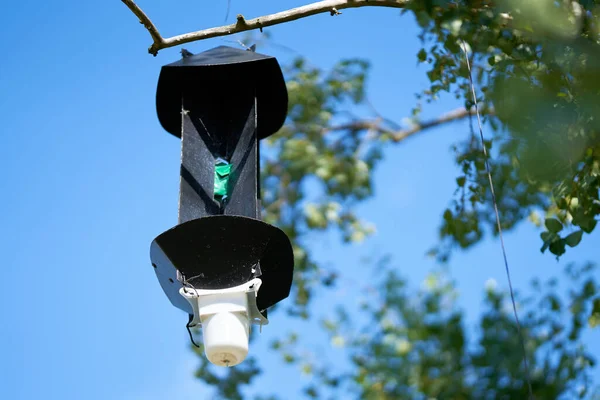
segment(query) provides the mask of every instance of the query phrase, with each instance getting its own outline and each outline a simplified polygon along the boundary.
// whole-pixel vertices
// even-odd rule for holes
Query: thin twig
[[[163,38],[151,21],[139,7],[131,0],[122,0],[127,6],[140,20],[152,36],[153,42],[149,49],[149,53],[156,55],[160,50],[191,42],[238,33],[255,29],[261,29],[266,27],[288,22],[322,13],[330,13],[335,10],[334,14],[340,10],[349,8],[372,7],[405,8],[410,0],[325,0],[273,14],[247,20],[240,13],[235,24],[201,30],[167,38]]]
[[[474,110],[469,111],[464,108],[460,108],[442,115],[438,118],[418,123],[406,129],[394,130],[382,126],[380,118],[373,120],[362,120],[334,126],[324,129],[327,131],[362,130],[372,130],[385,135],[389,135],[392,141],[399,142],[417,133],[448,123],[461,120],[474,113]],[[493,110],[487,110],[488,115],[493,114]]]

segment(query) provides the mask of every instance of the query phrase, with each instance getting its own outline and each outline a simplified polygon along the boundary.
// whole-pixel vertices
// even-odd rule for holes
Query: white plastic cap
[[[246,314],[237,312],[220,312],[207,317],[202,322],[203,337],[205,352],[208,359],[212,364],[230,367],[241,363],[246,357],[248,353],[249,321]]]

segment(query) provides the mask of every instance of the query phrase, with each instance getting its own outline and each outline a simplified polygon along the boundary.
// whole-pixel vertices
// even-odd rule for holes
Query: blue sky
[[[0,397],[7,399],[211,399],[210,392],[192,376],[198,359],[189,351],[184,314],[171,306],[161,290],[149,263],[149,244],[155,236],[176,224],[180,146],[177,140],[162,130],[156,118],[154,96],[160,67],[177,59],[179,48],[162,50],[156,58],[146,54],[151,38],[121,1],[43,2],[30,0],[7,3],[0,17],[0,62],[0,166],[3,173],[0,181],[1,241],[4,274],[0,288],[0,303],[3,327],[0,331]],[[436,264],[423,255],[435,241],[442,213],[455,188],[450,145],[467,132],[466,124],[458,123],[428,132],[387,150],[386,159],[375,174],[376,197],[360,207],[361,216],[377,225],[377,234],[359,247],[341,246],[333,235],[314,238],[315,256],[339,269],[358,272],[356,261],[361,255],[390,253],[403,273],[415,287]],[[414,94],[427,86],[424,69],[416,66],[417,30],[410,16],[400,17],[397,9],[344,10],[342,16],[321,15],[268,29],[274,40],[296,50],[324,69],[344,57],[369,58],[373,69],[368,84],[370,98],[380,112],[400,122],[414,104]],[[549,254],[541,255],[538,231],[527,223],[505,237],[515,287],[526,291],[529,279],[557,274],[568,261],[598,260],[598,231],[558,263]],[[498,241],[488,240],[465,253],[454,256],[450,266],[462,296],[460,301],[472,322],[480,311],[484,283],[492,277],[504,288],[506,280]],[[226,2],[138,0],[164,36],[222,24],[227,8]],[[250,352],[260,355],[268,372],[260,385],[291,399],[302,381],[296,380],[297,370],[281,366],[276,355],[268,354],[266,342],[302,325],[275,314]],[[240,12],[249,18],[304,4],[300,1],[232,1],[229,22]],[[342,284],[341,288],[318,299],[323,302],[353,302],[361,296],[353,284]],[[197,53],[220,45],[236,46],[231,36],[185,45]],[[433,116],[461,105],[448,98],[427,107],[424,116]],[[293,55],[275,46],[257,49],[278,57],[283,63]],[[586,337],[595,355],[600,355],[598,331]],[[319,345],[327,349],[330,343],[320,340]]]

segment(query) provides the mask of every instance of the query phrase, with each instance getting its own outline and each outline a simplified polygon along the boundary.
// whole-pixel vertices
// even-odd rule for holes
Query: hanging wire
[[[198,291],[194,285],[190,283],[188,279],[186,278],[185,274],[181,273],[181,281],[183,290],[187,295],[188,293],[185,287],[189,287],[194,290],[195,293],[197,297],[199,296]],[[190,280],[195,278],[202,275],[196,275],[198,276],[193,276]]]
[[[481,119],[472,74],[471,67],[468,54],[467,45],[462,39],[462,49],[464,53],[467,67],[470,86],[472,96],[477,119],[485,165],[486,170],[488,177],[495,214],[497,227],[502,250],[506,274],[508,280],[509,288],[516,325],[523,353],[523,360],[525,368],[525,376],[528,388],[529,396],[530,400],[534,399],[531,383],[529,366],[526,352],[525,341],[517,311],[513,288],[511,278],[503,236],[498,208],[489,161],[489,156],[486,148],[484,139]]]
[[[186,328],[191,342],[195,347],[200,348],[200,346],[195,342],[190,328],[190,324],[192,321],[194,317],[194,315],[193,314],[189,314],[189,319],[187,325],[186,323]]]
[[[191,331],[191,325],[190,325],[194,317],[194,315],[193,314],[189,314],[189,318],[186,327],[191,342],[195,347],[200,348],[200,347],[194,340],[193,335]],[[188,293],[185,286],[187,286],[191,287],[195,292],[196,296],[198,296],[198,292],[194,285],[189,282],[186,278],[184,274],[181,274],[182,279],[181,281],[183,290],[187,295]]]
[[[224,23],[226,22],[229,16],[231,3],[231,0],[227,0],[227,5],[226,14],[224,19]]]

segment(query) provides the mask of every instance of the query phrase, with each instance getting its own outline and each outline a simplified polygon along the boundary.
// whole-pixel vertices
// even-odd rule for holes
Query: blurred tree
[[[333,228],[339,229],[345,242],[361,242],[374,229],[353,212],[355,205],[373,195],[371,179],[386,146],[443,123],[472,115],[472,102],[462,42],[467,43],[482,114],[493,132],[485,144],[493,155],[490,163],[496,186],[503,229],[511,229],[527,218],[542,228],[540,249],[559,256],[595,229],[600,209],[600,101],[600,7],[597,1],[509,0],[414,0],[402,11],[413,15],[421,28],[422,49],[416,55],[419,62],[428,65],[429,89],[417,95],[410,126],[404,128],[373,111],[372,118],[359,117],[347,111],[367,103],[365,87],[370,63],[360,59],[341,60],[331,71],[323,71],[300,57],[285,69],[290,101],[287,125],[263,144],[263,184],[264,220],[282,228],[292,239],[296,256],[293,299],[287,311],[294,316],[310,319],[310,300],[315,290],[335,284],[337,276],[318,265],[305,243],[311,232]],[[364,311],[374,322],[362,328],[347,329],[354,322],[340,309],[339,318],[324,325],[335,339],[343,342],[354,368],[338,375],[333,367],[303,360],[295,351],[299,339],[294,336],[273,345],[289,363],[299,363],[315,380],[305,391],[308,397],[387,399],[503,399],[526,398],[522,357],[512,317],[505,312],[506,296],[489,288],[485,296],[487,310],[481,318],[476,342],[468,339],[462,312],[454,307],[454,286],[445,275],[432,275],[429,289],[413,296],[392,269],[381,283],[379,303],[366,305]],[[582,328],[600,322],[600,303],[597,283],[589,277],[590,267],[569,270],[566,275],[577,282],[589,276],[571,295],[571,304],[564,305],[549,286],[534,285],[535,294],[520,303],[525,309],[523,324],[536,399],[593,397],[587,371],[594,362],[579,339]],[[465,249],[482,240],[486,233],[497,234],[479,137],[472,130],[453,147],[461,173],[456,179],[457,191],[443,215],[439,240],[430,253],[445,263],[455,248]],[[255,359],[217,375],[202,357],[197,376],[216,388],[222,398],[242,398],[240,387],[261,372]],[[430,122],[419,119],[422,105],[435,101],[442,92],[453,93],[466,106]],[[340,332],[361,331],[360,335],[345,337]],[[570,314],[570,324],[561,323]],[[310,199],[307,184],[311,182]]]
[[[337,311],[337,318],[323,322],[335,342],[343,344],[353,365],[351,372],[337,373],[335,366],[325,362],[309,366],[315,380],[305,389],[308,397],[321,398],[328,391],[335,398],[378,399],[526,399],[528,395],[518,337],[508,295],[495,290],[495,281],[486,285],[484,314],[479,319],[477,337],[470,341],[465,325],[463,312],[456,306],[457,293],[453,283],[443,271],[431,273],[421,290],[414,294],[395,270],[379,263],[378,267],[387,271],[376,290],[378,299],[364,306],[364,311],[371,318],[361,326],[354,325],[343,308]],[[572,265],[565,270],[565,277],[575,284],[576,289],[570,293],[569,305],[565,305],[556,294],[557,280],[552,279],[542,284],[534,280],[531,287],[534,294],[522,300],[518,299],[524,319],[522,324],[527,340],[527,352],[531,354],[532,388],[536,399],[600,398],[600,391],[592,389],[592,383],[588,374],[595,361],[580,341],[586,313],[590,311],[591,299],[597,294],[598,284],[591,276],[592,266],[576,267]],[[290,344],[281,346],[285,352],[294,353]],[[301,360],[299,353],[289,359]]]
[[[357,399],[494,399],[527,399],[528,392],[519,341],[508,294],[497,291],[493,281],[486,284],[484,313],[480,316],[474,337],[469,337],[474,327],[466,326],[464,312],[455,305],[458,297],[454,284],[445,272],[437,271],[430,274],[420,291],[410,290],[405,282],[385,259],[375,265],[383,276],[371,293],[373,300],[363,304],[363,323],[354,323],[345,309],[339,307],[334,318],[322,320],[321,325],[330,336],[333,345],[344,349],[349,364],[342,367],[322,356],[311,355],[299,334],[291,333],[287,339],[272,342],[272,349],[280,352],[284,361],[297,367],[311,379],[304,389],[306,398]],[[557,293],[557,278],[545,282],[533,281],[527,297],[516,296],[521,315],[521,325],[526,341],[533,395],[537,399],[600,399],[600,389],[592,380],[590,373],[597,360],[587,351],[581,336],[586,327],[587,316],[597,305],[598,282],[593,278],[594,267],[590,264],[581,266],[568,265],[563,278],[574,285],[565,302]],[[243,399],[243,387],[261,372],[254,357],[227,371],[212,369],[200,349],[195,349],[199,356],[201,365],[196,375],[216,389],[218,398]],[[286,398],[285,394],[273,395],[269,399]]]

